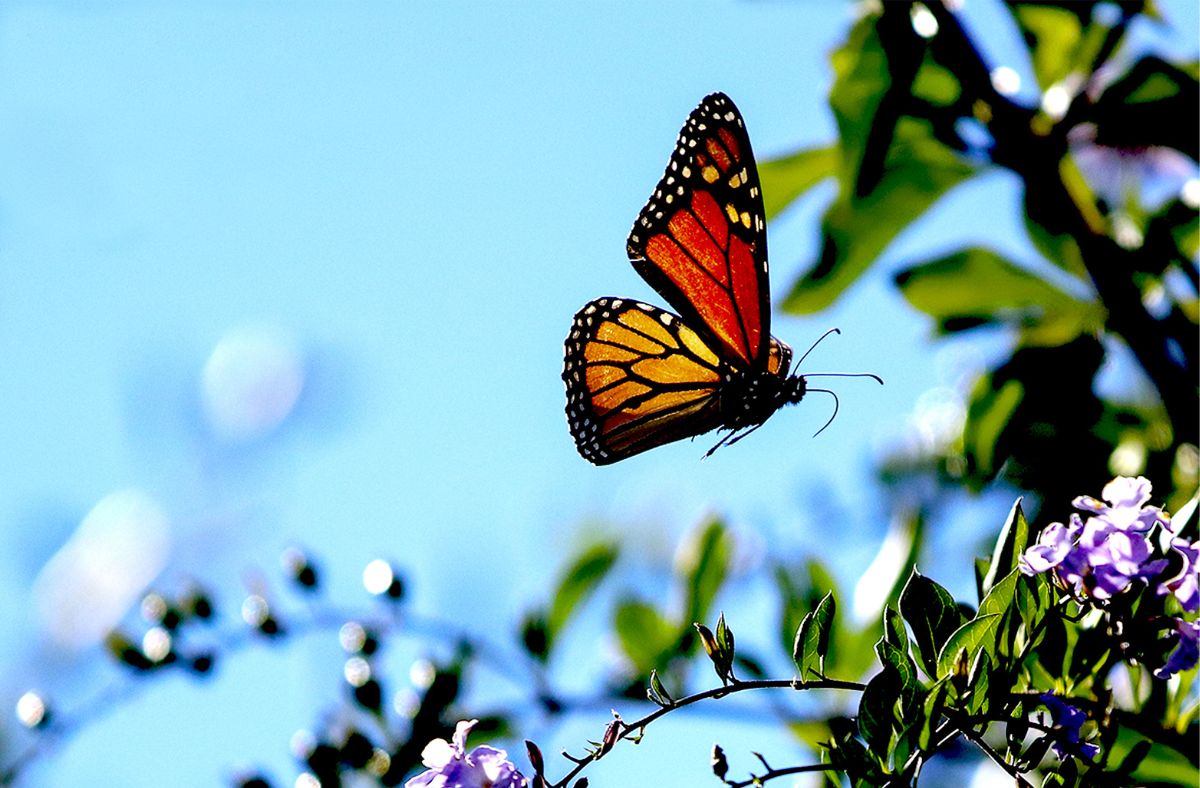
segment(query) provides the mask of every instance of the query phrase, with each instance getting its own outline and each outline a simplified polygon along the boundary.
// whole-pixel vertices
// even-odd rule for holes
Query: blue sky
[[[781,413],[750,439],[699,462],[709,442],[681,443],[599,470],[576,456],[562,415],[561,344],[576,308],[602,294],[659,300],[625,261],[625,234],[660,175],[682,120],[704,94],[722,89],[740,105],[759,158],[832,139],[827,56],[852,21],[851,5],[839,3],[469,4],[181,4],[8,3],[0,11],[0,358],[0,683],[4,706],[32,685],[46,689],[67,712],[114,678],[91,649],[69,654],[48,639],[35,602],[34,581],[97,503],[130,488],[160,507],[165,537],[159,583],[168,588],[198,577],[232,610],[249,576],[276,577],[279,550],[295,541],[319,556],[336,600],[358,604],[361,567],[383,554],[409,573],[416,608],[484,628],[494,638],[544,591],[568,551],[606,532],[631,540],[633,577],[668,566],[676,539],[715,512],[774,557],[823,552],[848,580],[872,557],[886,523],[870,494],[870,458],[899,439],[923,391],[949,386],[989,348],[932,352],[928,326],[888,287],[884,270],[967,243],[985,242],[1035,263],[1014,210],[1015,182],[996,172],[962,187],[889,249],[885,266],[822,316],[776,319],[773,331],[799,351],[832,325],[843,331],[810,356],[810,370],[878,372],[888,385],[840,380],[841,417],[815,440],[829,403],[815,397]],[[121,785],[213,785],[239,763],[263,764],[288,779],[287,738],[337,695],[338,659],[322,643],[281,650],[247,649],[202,687],[178,677],[149,686],[30,771],[28,785],[79,785],[100,774]],[[297,403],[278,426],[248,440],[221,434],[204,415],[203,371],[220,340],[258,331],[291,348],[304,381]],[[642,745],[596,780],[620,780],[621,768],[661,769],[662,779],[704,779],[710,742],[738,727],[694,720],[663,736],[667,750]],[[816,252],[816,220],[833,191],[825,184],[770,227],[773,289],[781,293]],[[1015,55],[1015,33],[992,3],[969,2],[970,21],[988,32],[995,63]],[[562,731],[548,751],[595,736],[603,713]],[[1164,3],[1177,30],[1196,30],[1194,4]],[[760,587],[722,602],[763,613]],[[977,533],[946,539],[973,548]],[[1194,55],[1194,36],[1175,43]]]

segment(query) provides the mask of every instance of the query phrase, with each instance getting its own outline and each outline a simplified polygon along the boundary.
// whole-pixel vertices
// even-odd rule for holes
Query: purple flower
[[[1172,592],[1179,601],[1184,610],[1188,612],[1196,612],[1200,607],[1200,589],[1198,589],[1198,574],[1197,564],[1200,557],[1200,542],[1190,543],[1182,539],[1173,539],[1170,546],[1172,551],[1182,557],[1182,566],[1176,574],[1161,581],[1156,590],[1158,595],[1163,596]]]
[[[1175,622],[1175,636],[1178,642],[1162,667],[1155,670],[1154,675],[1161,679],[1165,679],[1176,673],[1195,667],[1200,657],[1200,621],[1188,622],[1177,618]]]
[[[1022,573],[1029,576],[1045,572],[1060,565],[1070,552],[1079,533],[1082,529],[1082,523],[1078,515],[1072,514],[1069,527],[1057,522],[1051,523],[1040,534],[1038,544],[1031,547],[1019,557],[1019,567]]]
[[[1108,483],[1102,492],[1103,501],[1087,496],[1077,497],[1073,502],[1074,508],[1096,514],[1099,519],[1120,530],[1142,532],[1149,531],[1155,524],[1160,522],[1169,527],[1169,518],[1160,508],[1144,506],[1150,499],[1151,483],[1143,477],[1134,478],[1128,477],[1117,477]]]
[[[1099,746],[1081,742],[1081,727],[1088,717],[1082,710],[1064,701],[1052,693],[1043,693],[1040,698],[1051,714],[1054,726],[1059,736],[1052,746],[1060,758],[1079,756],[1093,761],[1099,752]]]
[[[526,788],[527,780],[507,758],[507,752],[484,745],[477,746],[468,754],[465,749],[467,736],[478,721],[459,721],[451,744],[440,738],[432,741],[422,750],[422,761],[428,770],[406,782],[406,788]]]
[[[1027,575],[1051,572],[1058,583],[1072,589],[1076,596],[1106,600],[1128,588],[1134,580],[1151,580],[1170,564],[1166,559],[1154,558],[1154,549],[1148,534],[1157,523],[1169,527],[1169,517],[1157,507],[1145,506],[1150,499],[1151,485],[1144,477],[1117,477],[1104,487],[1101,500],[1086,496],[1077,497],[1073,503],[1076,508],[1094,515],[1084,520],[1077,514],[1072,514],[1069,527],[1053,522],[1040,534],[1038,544],[1027,549],[1019,560],[1020,570]]]

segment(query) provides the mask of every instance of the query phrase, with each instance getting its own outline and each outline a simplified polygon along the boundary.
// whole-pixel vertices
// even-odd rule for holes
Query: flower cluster
[[[1053,522],[1042,531],[1037,542],[1020,557],[1020,570],[1026,575],[1048,573],[1080,601],[1102,603],[1140,583],[1152,588],[1158,597],[1174,596],[1184,613],[1195,613],[1200,607],[1197,572],[1200,544],[1178,537],[1168,514],[1158,507],[1148,506],[1151,496],[1151,483],[1143,477],[1117,477],[1104,487],[1101,500],[1082,495],[1072,502],[1075,508],[1091,516],[1071,515],[1068,524]],[[1161,679],[1196,664],[1198,624],[1170,618],[1175,647],[1167,662],[1155,672]]]
[[[1042,693],[1041,698],[1042,702],[1051,713],[1053,724],[1059,735],[1053,746],[1060,758],[1076,756],[1093,761],[1100,752],[1097,745],[1084,742],[1081,738],[1081,727],[1087,720],[1086,713],[1061,699],[1052,693]]]
[[[440,738],[432,741],[422,750],[422,761],[428,770],[406,782],[406,788],[526,788],[527,780],[507,758],[507,752],[484,745],[477,746],[468,754],[465,749],[467,736],[478,720],[458,722],[452,744]]]

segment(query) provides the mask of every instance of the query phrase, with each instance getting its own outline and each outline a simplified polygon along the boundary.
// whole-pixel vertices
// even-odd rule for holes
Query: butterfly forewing
[[[636,269],[688,323],[719,346],[722,356],[745,369],[757,364],[769,342],[769,298],[766,239],[761,190],[748,136],[741,114],[727,96],[717,92],[705,98],[686,120],[664,175],[636,221],[628,240],[627,251]]]
[[[566,383],[568,425],[580,453],[594,464],[608,464],[672,441],[701,434],[720,426],[717,394],[727,372],[718,354],[701,335],[684,324],[678,316],[644,303],[622,298],[604,298],[591,302],[578,312],[566,342],[563,378]]]

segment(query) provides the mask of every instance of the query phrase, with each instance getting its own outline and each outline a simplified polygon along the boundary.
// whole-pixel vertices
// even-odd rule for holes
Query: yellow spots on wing
[[[584,358],[586,362],[622,362],[631,361],[641,356],[627,349],[596,342],[588,342],[584,348]]]
[[[672,335],[657,321],[644,311],[638,310],[628,310],[618,316],[617,320],[622,324],[630,328],[652,337],[664,346],[673,348],[677,348],[678,344]],[[661,346],[658,351],[647,351],[647,353],[657,353],[662,351]]]
[[[701,173],[702,178],[708,183],[711,184],[716,182],[720,176],[719,172],[716,167],[710,164],[702,168]]]
[[[595,338],[600,341],[621,346],[640,355],[655,355],[661,353],[666,349],[663,345],[629,329],[625,325],[612,321],[603,321],[596,332]],[[653,324],[652,320],[647,317],[647,321]],[[632,311],[625,314],[636,314]]]
[[[739,213],[736,207],[731,203],[727,203],[725,207],[726,214],[731,222],[735,224],[739,222]]]
[[[730,187],[735,189],[739,187],[742,183],[742,177],[741,173],[733,175],[728,182]]]
[[[646,394],[650,389],[646,385],[632,380],[628,380],[610,389],[592,394],[592,404],[598,416],[604,416],[612,411],[628,408],[628,404],[631,399]]]
[[[645,422],[638,427],[652,427],[654,422],[677,419],[679,415],[675,410],[690,403],[695,403],[694,410],[704,406],[713,393],[713,389],[691,389],[684,391],[673,391],[659,393],[641,402],[634,407],[626,406],[605,415],[604,424],[606,432],[622,425],[637,421]],[[617,436],[613,434],[612,439],[617,441]],[[702,432],[712,427],[706,426]]]
[[[748,230],[751,226],[751,215],[747,212],[743,211],[740,215],[740,221],[743,226]]]
[[[648,358],[635,362],[632,367],[633,373],[647,380],[657,383],[682,384],[696,384],[715,383],[720,380],[716,371],[700,364],[684,354],[673,354],[663,358]]]
[[[694,331],[687,327],[681,325],[679,331],[679,337],[688,350],[696,356],[714,367],[719,366],[719,360],[717,356],[703,341]]]
[[[608,364],[590,364],[585,371],[587,388],[594,391],[617,383],[627,378],[625,371],[620,367]]]

